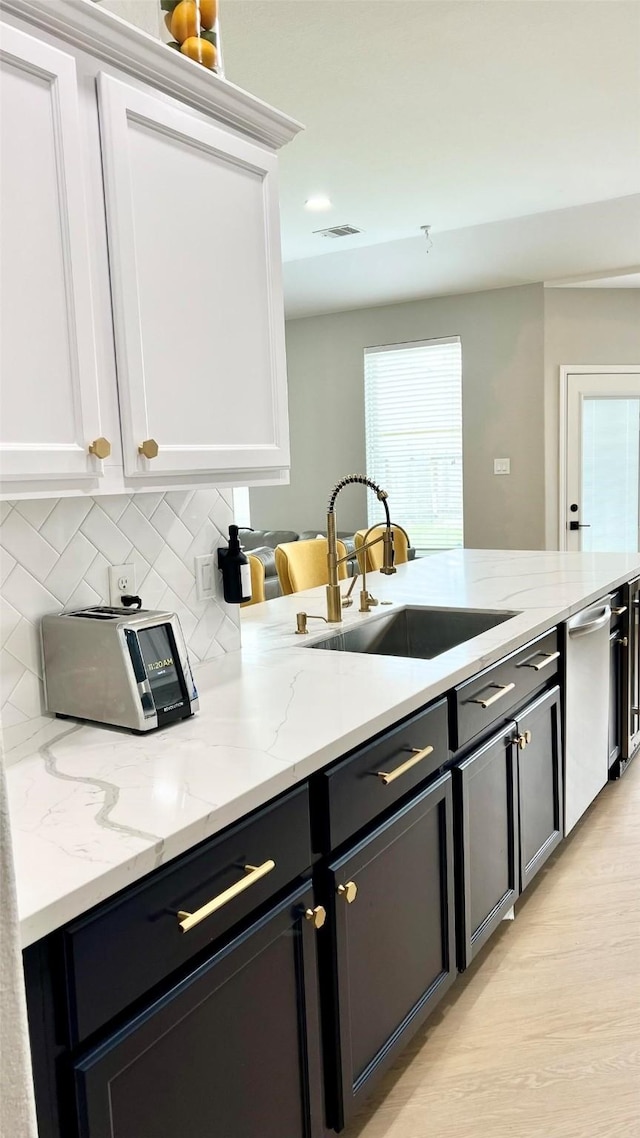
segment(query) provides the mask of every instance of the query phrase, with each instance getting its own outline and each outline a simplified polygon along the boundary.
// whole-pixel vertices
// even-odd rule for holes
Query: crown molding
[[[300,123],[226,80],[208,71],[195,62],[168,48],[160,40],[123,20],[90,0],[1,0],[0,8],[90,54],[238,130],[273,149],[279,149],[304,128]]]

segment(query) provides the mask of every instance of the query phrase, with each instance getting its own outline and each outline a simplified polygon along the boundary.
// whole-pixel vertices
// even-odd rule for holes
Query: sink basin
[[[514,612],[408,606],[403,609],[367,622],[361,626],[331,635],[320,641],[303,646],[318,649],[428,659],[435,657],[485,632],[519,614]]]

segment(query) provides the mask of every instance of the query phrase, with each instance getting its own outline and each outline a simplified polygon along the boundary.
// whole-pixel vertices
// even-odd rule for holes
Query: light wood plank
[[[409,1046],[353,1123],[342,1134],[347,1138],[640,1138],[640,760],[635,760],[621,781],[608,784],[517,905],[515,922],[506,922],[452,989],[446,1004]]]

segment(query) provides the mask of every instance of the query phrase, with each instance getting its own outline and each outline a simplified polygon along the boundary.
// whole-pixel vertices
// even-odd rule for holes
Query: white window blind
[[[458,337],[365,349],[366,474],[388,491],[391,517],[406,529],[413,546],[420,549],[439,549],[463,546],[463,528],[461,343]],[[369,525],[382,521],[381,505],[368,495]]]

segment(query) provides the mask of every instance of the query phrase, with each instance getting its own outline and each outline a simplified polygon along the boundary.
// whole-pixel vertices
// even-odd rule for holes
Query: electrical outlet
[[[215,563],[213,554],[199,556],[194,559],[195,565],[196,589],[196,598],[200,601],[215,598]]]
[[[136,586],[135,565],[131,563],[126,565],[109,566],[108,572],[110,605],[113,607],[121,607],[121,596],[124,594],[135,594]]]

